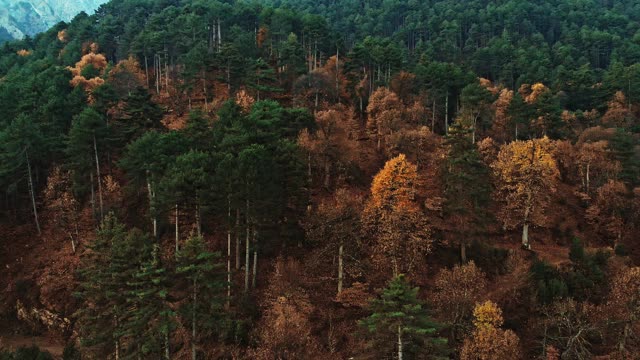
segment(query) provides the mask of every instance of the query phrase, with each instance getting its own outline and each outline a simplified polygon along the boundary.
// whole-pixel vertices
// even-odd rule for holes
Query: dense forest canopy
[[[192,0],[111,0],[90,16],[83,13],[40,34],[0,45],[0,296],[0,316],[16,334],[41,334],[65,342],[64,358],[204,359],[229,358],[282,359],[394,358],[401,359],[546,359],[635,358],[639,355],[640,287],[640,78],[640,4],[634,1],[547,0],[529,1],[302,0],[228,1]],[[0,351],[0,359],[48,358],[36,348]]]

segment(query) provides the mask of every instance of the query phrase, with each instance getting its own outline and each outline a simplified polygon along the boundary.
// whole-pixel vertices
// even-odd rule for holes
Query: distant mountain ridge
[[[20,39],[27,35],[33,35],[46,30],[61,21],[68,21],[82,11],[91,14],[102,4],[107,0],[0,0],[0,42],[15,39]]]

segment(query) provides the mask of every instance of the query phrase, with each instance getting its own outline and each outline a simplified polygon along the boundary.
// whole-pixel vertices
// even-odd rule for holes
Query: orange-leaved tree
[[[519,346],[519,339],[515,333],[510,330],[504,330],[499,328],[503,323],[502,311],[496,304],[490,301],[487,301],[481,304],[477,304],[473,313],[475,318],[474,322],[475,328],[471,337],[465,340],[461,352],[460,360],[516,360],[521,358]]]
[[[552,143],[547,137],[525,141],[516,141],[503,146],[492,166],[497,182],[498,192],[504,205],[498,215],[507,229],[522,226],[522,243],[524,247],[530,248],[528,232],[529,224],[543,226],[547,220],[545,212],[555,188],[559,177],[559,173],[556,162],[552,154]]]
[[[407,161],[403,153],[387,162],[382,170],[375,176],[371,189],[371,196],[365,208],[363,219],[365,230],[373,240],[374,258],[382,265],[388,265],[390,260],[394,277],[401,273],[410,272],[418,260],[430,251],[432,242],[426,219],[416,199],[415,190],[418,180],[418,176],[416,166]]]

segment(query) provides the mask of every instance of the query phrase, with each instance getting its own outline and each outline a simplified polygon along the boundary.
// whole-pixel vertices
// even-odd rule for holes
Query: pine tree
[[[105,353],[120,355],[120,328],[119,317],[122,312],[123,303],[118,304],[114,300],[115,293],[120,292],[119,287],[114,289],[111,270],[111,249],[113,245],[124,242],[126,231],[123,225],[118,222],[114,216],[108,215],[103,221],[95,240],[88,247],[89,251],[83,255],[79,273],[80,282],[79,289],[76,295],[86,304],[74,315],[79,319],[81,343],[85,347],[96,347]]]
[[[170,359],[170,349],[169,345],[170,332],[175,328],[174,313],[168,306],[167,300],[170,284],[167,271],[160,263],[157,252],[159,248],[155,247],[151,252],[147,251],[145,255],[146,258],[127,285],[132,289],[127,293],[128,298],[129,310],[123,333],[130,337],[132,343],[136,345],[133,354],[147,358],[161,358]]]
[[[490,172],[482,160],[476,145],[469,141],[469,131],[456,122],[450,129],[446,141],[449,153],[445,161],[443,175],[444,175],[445,195],[446,199],[444,208],[446,215],[454,225],[458,233],[459,242],[461,253],[461,262],[466,263],[466,247],[482,222],[487,216],[485,209],[489,199],[490,189],[489,177]]]
[[[47,151],[51,149],[47,144],[47,140],[37,123],[28,118],[24,115],[20,115],[5,128],[4,131],[0,131],[0,184],[5,185],[8,193],[17,188],[18,184],[26,182],[29,192],[34,219],[38,235],[40,235],[40,225],[37,208],[36,198],[37,186],[34,176],[38,165],[43,163],[43,158],[47,156]]]
[[[95,109],[88,107],[73,119],[72,126],[69,133],[67,148],[68,161],[74,176],[74,184],[76,192],[82,194],[86,194],[89,185],[92,196],[92,203],[95,211],[94,187],[94,183],[97,183],[100,219],[104,218],[104,212],[102,186],[100,164],[100,155],[108,145],[108,128],[104,119]],[[87,178],[88,173],[90,175],[88,180]]]
[[[202,238],[198,236],[192,236],[178,253],[178,261],[176,270],[178,278],[184,283],[188,296],[180,311],[183,322],[189,325],[191,332],[191,344],[192,360],[197,360],[197,345],[203,343],[203,340],[212,335],[225,315],[223,308],[225,283],[223,266],[220,262],[220,253],[209,252],[206,248]]]
[[[378,298],[371,301],[370,308],[372,315],[360,321],[360,326],[364,328],[373,351],[379,359],[381,355],[394,357],[400,360],[407,358],[417,358],[420,353],[420,358],[435,359],[445,354],[446,339],[437,336],[439,325],[431,319],[421,300],[417,298],[418,288],[412,288],[404,276],[400,275],[392,279]]]

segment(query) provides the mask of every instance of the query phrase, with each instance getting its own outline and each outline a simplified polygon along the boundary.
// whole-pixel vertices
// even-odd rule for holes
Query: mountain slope
[[[19,39],[27,35],[32,35],[46,30],[60,21],[68,21],[81,11],[93,13],[105,0],[78,0],[74,1],[56,0],[0,0],[0,42],[12,39]]]

